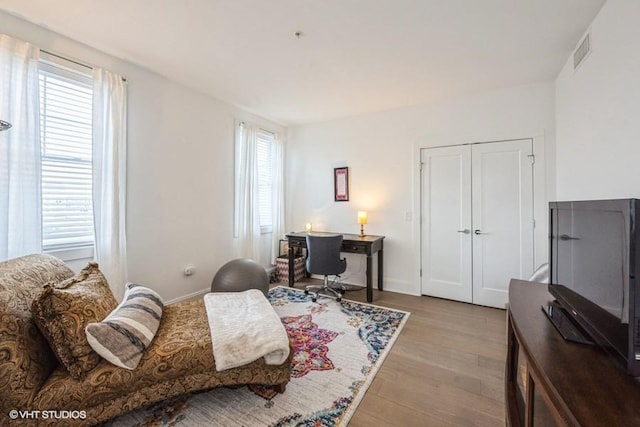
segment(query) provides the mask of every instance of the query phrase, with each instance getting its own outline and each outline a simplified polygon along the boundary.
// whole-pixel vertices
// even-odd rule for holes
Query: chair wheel
[[[309,294],[309,290],[305,289],[304,292],[307,296]]]
[[[336,300],[337,302],[341,302],[341,297],[337,297]]]
[[[317,298],[313,297],[312,298],[312,302],[316,302],[317,300]]]

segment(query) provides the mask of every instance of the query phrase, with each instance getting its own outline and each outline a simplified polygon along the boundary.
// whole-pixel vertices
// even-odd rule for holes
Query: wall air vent
[[[573,54],[574,70],[576,70],[584,61],[591,51],[591,42],[590,33],[587,33],[579,45],[576,49]]]

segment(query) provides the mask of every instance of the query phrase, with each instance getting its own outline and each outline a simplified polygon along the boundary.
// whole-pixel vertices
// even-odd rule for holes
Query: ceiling
[[[113,55],[152,70],[182,84],[285,125],[301,124],[426,103],[470,93],[554,79],[605,0],[184,0],[55,0],[0,0],[0,9]]]

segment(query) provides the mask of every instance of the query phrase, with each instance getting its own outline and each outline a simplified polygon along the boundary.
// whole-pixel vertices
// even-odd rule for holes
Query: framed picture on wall
[[[340,167],[338,168],[334,168],[334,199],[336,202],[341,201],[349,201],[348,171],[348,167]]]

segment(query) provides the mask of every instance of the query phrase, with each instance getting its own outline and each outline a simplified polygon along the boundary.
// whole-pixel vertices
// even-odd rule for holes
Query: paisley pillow
[[[97,263],[92,262],[73,277],[59,283],[49,282],[44,285],[41,294],[35,298],[31,306],[31,311],[36,324],[49,343],[52,350],[60,362],[68,371],[71,376],[76,379],[81,379],[101,361],[100,357],[88,344],[85,329],[87,324],[101,321],[118,305],[104,275],[100,271]]]

